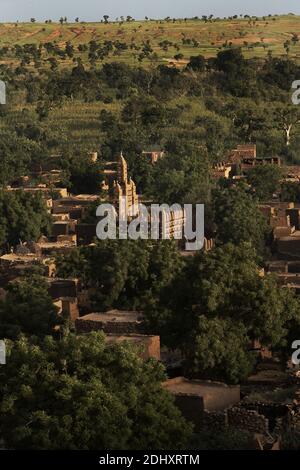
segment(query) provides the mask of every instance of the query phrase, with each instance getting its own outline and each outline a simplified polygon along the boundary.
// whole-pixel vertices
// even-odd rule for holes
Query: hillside
[[[39,24],[35,23],[0,24],[0,66],[0,78],[7,82],[7,107],[2,109],[0,132],[16,132],[46,145],[46,151],[55,154],[85,154],[99,149],[108,161],[121,149],[127,156],[136,180],[143,178],[149,169],[139,167],[136,157],[142,149],[158,144],[164,147],[169,143],[195,141],[207,149],[212,159],[217,160],[239,143],[253,141],[257,143],[258,154],[263,156],[278,155],[292,163],[300,161],[300,143],[299,126],[293,123],[290,146],[286,144],[285,122],[300,122],[296,107],[290,108],[290,86],[300,75],[300,17],[289,15],[256,20],[244,18],[210,21],[199,20],[153,21],[114,23]],[[195,57],[196,67],[184,67],[192,56],[204,55],[207,59],[220,53],[231,63],[231,74],[221,75],[222,64]],[[266,57],[270,51],[273,57],[262,67],[262,60],[245,61],[244,57]],[[231,46],[241,46],[243,55],[236,49],[229,50]],[[178,68],[158,66],[174,63]],[[285,60],[277,61],[275,56],[282,56]]]
[[[67,23],[62,25],[58,23],[30,23],[0,24],[0,47],[7,46],[30,44],[37,44],[51,42],[63,48],[68,40],[76,47],[80,44],[85,44],[93,40],[97,42],[112,41],[126,44],[128,48],[116,50],[104,61],[120,60],[134,63],[138,61],[139,52],[148,40],[152,49],[157,55],[157,60],[164,62],[174,60],[174,55],[179,54],[184,56],[178,59],[178,64],[183,63],[192,55],[202,54],[206,57],[214,57],[220,49],[236,45],[242,47],[245,57],[265,57],[270,50],[274,55],[281,56],[287,54],[287,47],[290,57],[300,59],[300,43],[297,39],[300,34],[300,16],[286,15],[274,17],[266,17],[256,20],[252,18],[246,18],[206,21],[200,19],[186,20],[156,20],[137,22],[138,21],[119,23]],[[8,62],[8,58],[4,57],[2,63]]]

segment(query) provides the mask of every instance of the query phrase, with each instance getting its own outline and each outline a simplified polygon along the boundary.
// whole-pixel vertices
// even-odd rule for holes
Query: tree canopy
[[[0,301],[0,334],[1,338],[15,339],[22,333],[28,335],[35,335],[40,337],[54,333],[54,327],[64,324],[64,319],[58,315],[58,310],[48,292],[48,286],[44,279],[38,276],[33,276],[12,282],[8,285],[4,299]]]
[[[62,450],[83,450],[184,449],[191,436],[191,428],[183,419],[175,406],[171,395],[161,387],[161,381],[165,378],[162,367],[155,361],[144,362],[128,344],[106,346],[104,335],[98,332],[80,337],[70,335],[58,342],[48,337],[38,344],[23,337],[13,343],[7,343],[7,366],[0,368],[0,401],[1,413],[0,434],[7,449]]]

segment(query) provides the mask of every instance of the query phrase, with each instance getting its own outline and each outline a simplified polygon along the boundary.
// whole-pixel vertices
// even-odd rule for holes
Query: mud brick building
[[[175,402],[185,418],[190,421],[195,425],[197,431],[203,426],[205,412],[222,412],[226,409],[240,402],[240,386],[231,386],[218,382],[194,380],[189,380],[183,377],[178,377],[170,380],[163,383],[163,387],[175,396]],[[225,422],[225,418],[220,420]]]
[[[47,256],[58,254],[64,254],[68,253],[73,250],[76,245],[76,235],[58,235],[56,241],[49,240],[47,237],[41,237],[37,244],[41,251],[42,255]]]
[[[49,293],[53,299],[66,298],[77,298],[79,292],[81,288],[80,279],[48,279],[49,285]]]
[[[250,163],[254,161],[257,157],[256,146],[255,144],[247,144],[245,145],[238,145],[237,148],[232,151],[229,159],[234,163],[244,163],[248,162]]]
[[[56,299],[53,303],[58,307],[59,311],[58,313],[66,318],[68,318],[73,324],[79,316],[78,301],[76,297],[63,297]]]
[[[153,164],[157,163],[160,159],[164,158],[165,154],[164,150],[163,150],[159,147],[153,147],[153,148],[142,151],[142,157],[149,161],[149,162]]]
[[[55,273],[56,268],[54,259],[46,257],[36,254],[32,253],[22,254],[14,253],[10,253],[0,257],[0,285],[3,287],[7,285],[7,283],[33,270],[38,267],[42,275],[49,277],[53,277]]]
[[[141,313],[134,311],[128,311],[112,310],[104,313],[92,313],[79,318],[76,322],[76,329],[78,333],[87,333],[93,331],[98,331],[100,330],[107,334],[115,334],[119,335],[134,334],[143,334],[145,330]]]
[[[218,179],[223,178],[228,179],[232,170],[232,166],[231,165],[226,163],[227,162],[222,162],[213,166],[212,172],[212,176],[214,179]]]
[[[144,329],[143,320],[140,312],[112,310],[105,313],[92,313],[76,319],[75,325],[77,333],[84,334],[94,331],[103,331],[106,335],[106,342],[109,344],[128,342],[135,345],[141,358],[145,360],[152,358],[160,361],[160,337],[156,335],[146,335]]]
[[[60,198],[66,197],[68,196],[68,192],[66,188],[50,188],[45,184],[35,187],[13,187],[9,186],[5,189],[8,191],[20,191],[20,190],[28,193],[35,194],[40,193],[46,199],[51,199],[53,194],[56,197]]]
[[[235,169],[239,168],[243,174],[247,174],[250,169],[258,165],[270,165],[281,166],[282,164],[281,158],[277,156],[273,156],[265,158],[257,157],[257,152],[255,144],[248,144],[244,145],[238,145],[236,149],[233,150],[229,156],[229,161]]]
[[[76,230],[77,220],[69,218],[69,213],[67,216],[67,220],[53,220],[51,230],[51,236],[57,239],[57,237],[62,236],[66,236],[70,235],[75,234]]]
[[[128,342],[136,346],[139,352],[140,357],[145,360],[147,360],[150,358],[157,359],[155,360],[160,361],[160,337],[152,335],[140,335],[136,334],[120,335],[114,335],[110,334],[106,336],[106,342],[109,344],[113,344],[125,342]]]

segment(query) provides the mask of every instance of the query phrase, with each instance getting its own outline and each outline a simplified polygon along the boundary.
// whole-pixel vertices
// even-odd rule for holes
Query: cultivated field
[[[54,55],[60,69],[74,67],[75,60],[80,58],[87,69],[92,66],[89,60],[89,51],[78,51],[78,46],[94,41],[98,44],[102,44],[106,41],[119,42],[127,45],[128,49],[117,51],[115,45],[109,55],[102,60],[96,59],[94,65],[99,69],[103,62],[124,62],[130,65],[145,67],[156,66],[160,63],[168,64],[172,63],[179,67],[184,66],[191,56],[202,54],[206,57],[215,57],[218,52],[232,45],[241,47],[246,58],[256,57],[265,58],[270,51],[275,56],[289,56],[300,63],[300,41],[295,40],[300,34],[300,16],[287,15],[257,19],[241,18],[206,22],[202,20],[170,20],[115,23],[74,23],[60,24],[30,23],[0,24],[0,48],[9,47],[9,53],[0,58],[0,64],[5,64],[13,69],[20,65],[20,58],[16,57],[13,45],[54,43],[63,50],[69,40],[75,47],[73,58]],[[67,147],[76,149],[83,148],[86,152],[98,149],[104,139],[99,128],[99,115],[103,108],[117,115],[124,102],[116,100],[106,104],[101,101],[88,102],[78,99],[65,99],[60,104],[52,107],[47,118],[41,124],[51,132],[60,136],[59,145],[53,151],[61,151],[65,142]],[[5,122],[0,121],[0,132],[8,123],[13,126],[27,123],[36,119],[35,104],[27,103],[25,94],[14,94],[10,96],[8,113]],[[201,100],[191,100],[183,95],[169,102],[170,106],[189,105],[188,109],[181,117],[181,121],[188,123],[203,112]],[[26,64],[26,68],[36,74],[50,67],[48,54],[42,49],[41,65],[37,68],[33,61]],[[138,57],[145,44],[150,44],[153,53],[139,61]],[[180,60],[173,59],[176,54],[183,54]],[[28,114],[24,113],[25,108]]]
[[[274,55],[282,56],[288,54],[292,57],[300,59],[300,41],[294,40],[298,35],[300,39],[300,16],[286,15],[285,16],[267,17],[256,19],[242,18],[210,21],[206,22],[202,20],[162,20],[106,23],[68,23],[62,25],[58,23],[28,23],[0,24],[0,47],[21,44],[32,43],[36,44],[52,42],[63,48],[68,40],[75,46],[88,43],[93,40],[97,42],[112,41],[118,41],[127,45],[134,44],[140,49],[148,40],[153,50],[157,55],[157,60],[161,62],[173,61],[176,54],[182,54],[183,58],[178,61],[178,65],[185,63],[191,55],[203,54],[206,58],[215,56],[219,50],[232,44],[242,47],[245,57],[265,57],[270,50]],[[104,59],[110,61],[116,60],[136,63],[138,59],[138,50],[130,48],[121,52],[115,51],[114,55]],[[288,51],[284,45],[289,40]],[[170,44],[161,45],[165,41]],[[146,58],[145,65],[149,62]]]

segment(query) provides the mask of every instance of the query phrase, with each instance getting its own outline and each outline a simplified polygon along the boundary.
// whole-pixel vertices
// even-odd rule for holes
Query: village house
[[[75,326],[78,334],[85,334],[94,331],[103,331],[106,336],[106,342],[109,344],[113,344],[127,342],[136,346],[139,352],[139,356],[146,360],[153,358],[160,361],[160,337],[156,335],[149,335],[145,334],[145,329],[143,323],[143,318],[140,312],[112,310],[104,313],[92,313],[76,319]]]
[[[142,157],[143,157],[149,162],[152,164],[153,164],[157,163],[160,159],[164,158],[165,154],[165,151],[163,150],[158,146],[154,146],[149,149],[142,151]]]
[[[227,164],[231,164],[232,170],[234,169],[235,172],[241,172],[241,174],[246,174],[252,168],[259,165],[274,165],[280,167],[282,166],[282,162],[280,157],[276,156],[266,157],[258,157],[257,154],[256,144],[247,144],[245,145],[238,145],[236,149],[232,150],[228,158]]]
[[[134,345],[137,349],[140,357],[145,361],[151,358],[160,361],[160,337],[156,335],[129,334],[126,335],[108,334],[105,339],[107,344],[117,344],[127,342]]]
[[[41,185],[34,187],[15,187],[7,186],[6,189],[8,191],[23,191],[28,193],[35,194],[39,193],[46,199],[51,200],[53,195],[57,198],[63,198],[68,196],[68,192],[66,188],[49,187],[45,184],[41,184]]]
[[[127,334],[143,334],[145,331],[142,314],[140,312],[132,311],[109,310],[111,311],[100,313],[91,313],[80,318],[76,322],[76,329],[78,333],[87,333],[87,332],[100,330],[108,334],[118,334],[122,335]]]
[[[170,379],[163,383],[163,387],[171,393],[175,398],[175,402],[185,418],[190,421],[195,425],[195,429],[198,430],[202,427],[205,413],[217,412],[221,412],[230,407],[240,402],[240,385],[230,386],[222,383],[202,380],[192,380],[182,377],[178,377]]]
[[[50,257],[46,257],[38,254],[28,252],[26,253],[11,253],[0,256],[0,284],[3,288],[11,281],[21,276],[23,276],[27,273],[36,272],[46,277],[50,278],[54,276],[56,268],[54,259]]]
[[[79,317],[79,313],[78,302],[77,297],[60,297],[58,298],[53,300],[54,305],[58,308],[58,314],[63,316],[63,317],[68,319],[72,322],[71,323],[75,324],[75,322]]]
[[[229,164],[225,162],[221,162],[214,165],[212,171],[212,176],[214,179],[218,179],[222,178],[229,179],[230,176],[232,171],[232,166]]]
[[[81,291],[81,284],[80,280],[76,278],[69,279],[51,278],[47,279],[49,286],[48,291],[53,300],[66,298],[67,299],[77,299],[80,291]]]

